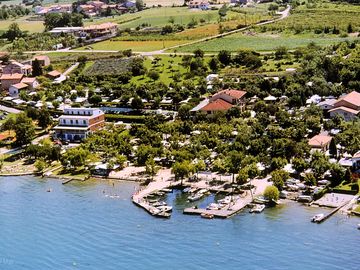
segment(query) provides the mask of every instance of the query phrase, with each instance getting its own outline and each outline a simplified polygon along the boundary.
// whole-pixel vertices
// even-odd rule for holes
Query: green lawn
[[[324,46],[347,40],[351,40],[360,39],[354,37],[342,38],[335,36],[328,37],[326,36],[303,34],[305,35],[289,35],[279,34],[275,35],[265,34],[260,34],[248,35],[241,32],[221,38],[207,41],[177,49],[180,52],[191,52],[198,48],[208,52],[217,52],[221,50],[237,51],[241,49],[249,49],[259,51],[271,51],[280,46],[284,46],[289,49],[293,49],[306,46],[310,43],[314,41],[317,45]]]

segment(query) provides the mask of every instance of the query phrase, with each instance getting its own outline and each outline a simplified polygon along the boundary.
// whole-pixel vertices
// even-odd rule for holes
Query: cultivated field
[[[0,20],[0,31],[4,31],[8,29],[9,25],[14,22],[18,23],[19,26],[22,31],[29,31],[30,33],[41,32],[44,30],[44,26],[42,21],[31,21],[25,20],[30,17],[29,16],[23,17],[15,19],[4,20]]]
[[[344,3],[331,3],[327,1],[318,1],[313,4],[302,5],[295,8],[289,17],[281,21],[271,25],[264,26],[265,30],[280,31],[291,31],[295,32],[312,31],[316,29],[323,29],[325,26],[331,29],[335,26],[342,31],[346,31],[349,23],[356,29],[360,30],[360,5],[352,5]]]
[[[198,48],[208,52],[217,52],[221,50],[237,51],[241,49],[249,49],[259,51],[271,51],[280,46],[284,46],[289,49],[293,49],[306,46],[311,42],[315,42],[317,45],[324,46],[347,40],[354,40],[359,38],[352,37],[342,38],[334,35],[330,37],[328,36],[294,35],[278,34],[274,35],[268,34],[259,34],[255,33],[251,34],[241,33],[238,33],[221,38],[203,42],[196,44],[182,47],[177,49],[178,52],[191,52]]]
[[[91,44],[90,47],[95,50],[117,50],[119,51],[131,49],[136,52],[146,52],[160,50],[169,47],[185,43],[189,41],[183,40],[165,40],[161,41],[161,40],[138,41],[130,41],[116,40],[114,41],[110,40],[99,42],[100,43]],[[83,47],[78,50],[82,50],[87,47]]]

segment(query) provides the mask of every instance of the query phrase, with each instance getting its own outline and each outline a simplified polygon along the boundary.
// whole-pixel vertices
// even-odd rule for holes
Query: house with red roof
[[[206,99],[201,102],[195,107],[190,111],[194,112],[199,111],[205,112],[208,114],[212,114],[221,111],[227,112],[231,108],[235,106],[240,107],[242,110],[245,105],[245,98],[246,92],[239,90],[227,89],[219,92],[214,95],[208,99]]]
[[[25,91],[29,89],[27,88],[30,87],[26,84],[21,82],[10,86],[9,89],[9,95],[13,97],[17,97],[21,91]]]
[[[320,135],[316,135],[309,140],[308,143],[311,148],[315,150],[319,150],[325,152],[328,150],[332,139],[332,137],[327,135],[323,135],[319,134]]]
[[[360,111],[360,93],[356,92],[357,91],[352,91],[352,92],[339,98],[333,105],[333,109],[329,110],[330,117],[334,117],[335,115],[339,115],[343,117],[346,121],[350,121],[354,119],[355,117],[359,115]]]
[[[11,85],[15,84],[20,83],[24,76],[22,73],[16,73],[12,74],[2,74],[2,76],[0,78],[1,83],[1,87],[3,90],[7,90],[9,89]]]

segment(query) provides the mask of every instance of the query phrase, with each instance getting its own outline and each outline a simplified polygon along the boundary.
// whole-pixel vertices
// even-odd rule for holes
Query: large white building
[[[100,109],[92,108],[65,108],[63,115],[59,117],[59,121],[58,125],[54,128],[56,136],[59,139],[71,141],[79,141],[84,139],[91,133],[103,127],[105,123],[105,114]]]

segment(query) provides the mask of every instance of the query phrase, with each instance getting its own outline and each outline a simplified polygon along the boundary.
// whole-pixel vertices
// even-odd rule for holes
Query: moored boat
[[[158,209],[163,212],[171,212],[172,210],[172,206],[165,205],[157,207],[157,209]]]
[[[201,193],[197,193],[188,197],[188,201],[193,202],[201,199],[204,195]]]
[[[201,216],[202,218],[209,219],[213,219],[214,217],[214,215],[212,214],[206,213],[202,213]]]
[[[321,214],[318,214],[312,217],[311,220],[313,222],[319,223],[324,218],[324,214],[323,213],[319,213]]]
[[[256,205],[248,211],[251,213],[260,213],[265,209],[265,205],[261,204],[258,204]]]

